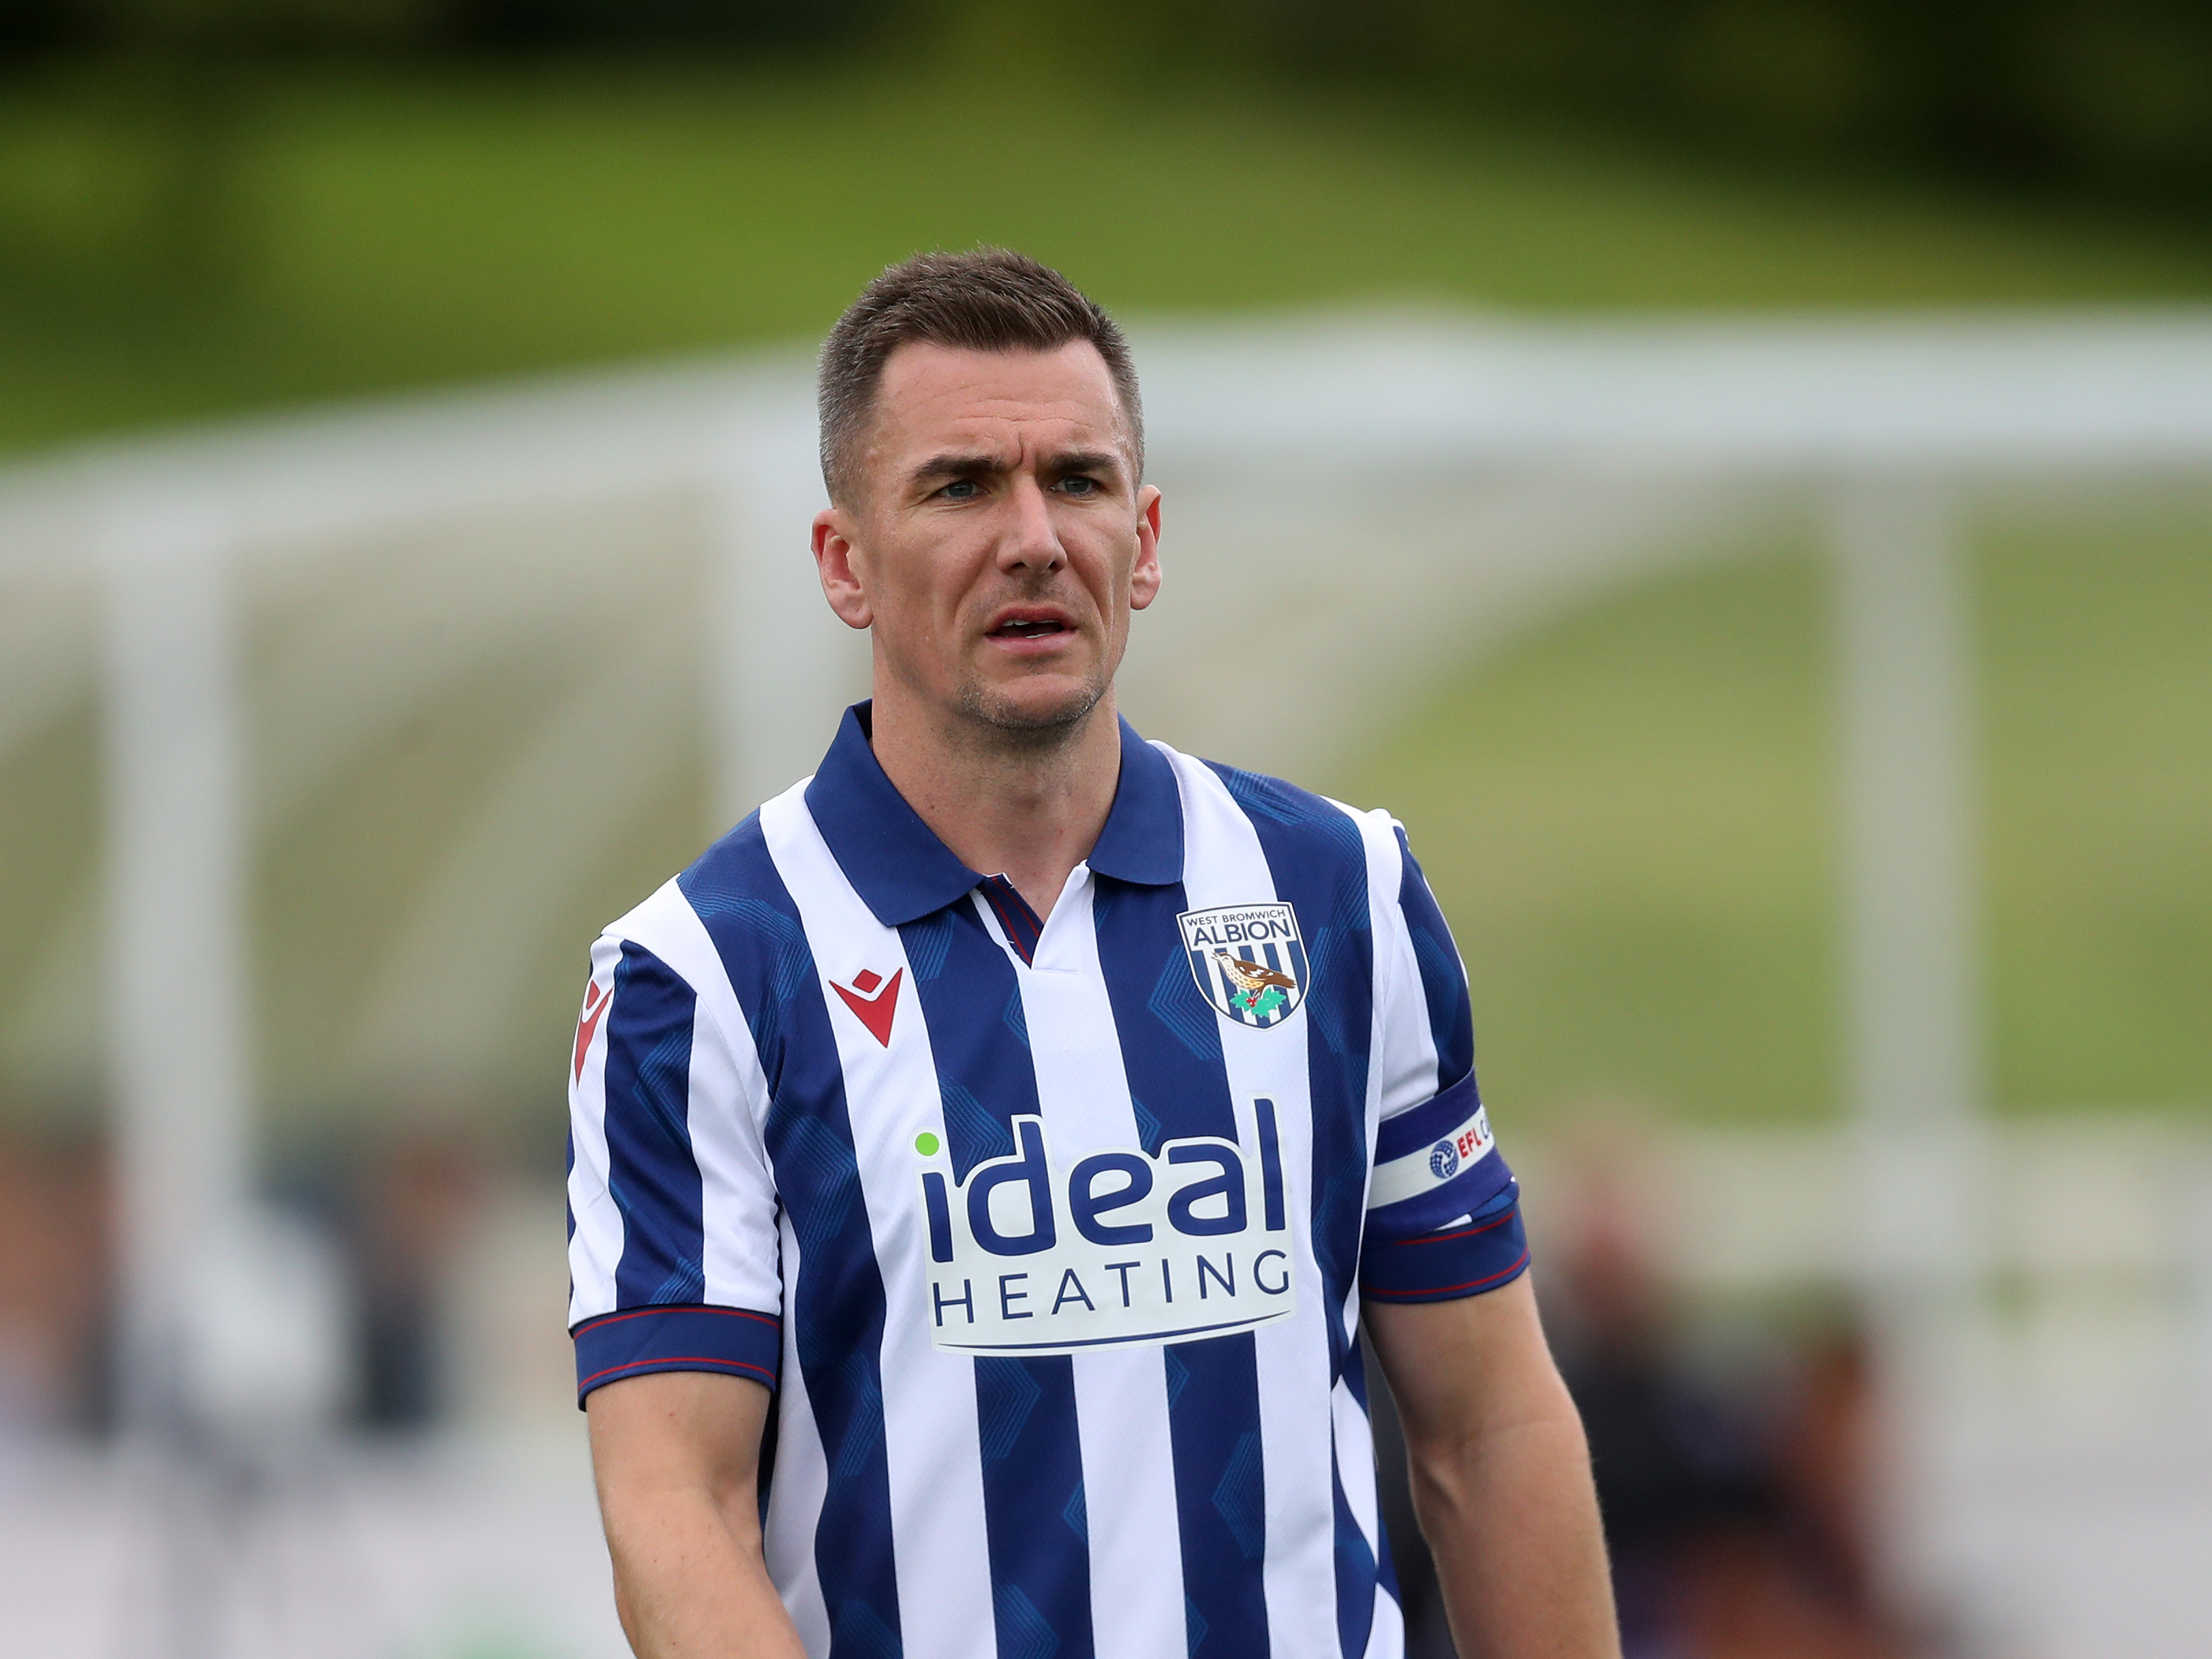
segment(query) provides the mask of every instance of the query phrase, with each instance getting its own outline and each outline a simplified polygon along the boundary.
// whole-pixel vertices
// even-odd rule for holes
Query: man
[[[849,711],[817,775],[769,803],[599,939],[573,1057],[572,1322],[623,1624],[640,1655],[1168,1659],[1172,1656],[1395,1656],[1402,1641],[1376,1494],[1356,1323],[1363,1316],[1404,1416],[1420,1505],[1461,1647],[1470,1656],[1604,1656],[1617,1652],[1583,1438],[1539,1330],[1514,1188],[1476,1095],[1465,978],[1444,925],[1395,823],[1142,742],[1117,716],[1112,684],[1131,620],[1159,591],[1160,494],[1145,483],[1138,386],[1122,335],[1060,275],[1011,252],[922,256],[884,273],[836,326],[821,363],[822,460],[832,505],[815,520],[812,545],[830,609],[872,638],[873,700]]]

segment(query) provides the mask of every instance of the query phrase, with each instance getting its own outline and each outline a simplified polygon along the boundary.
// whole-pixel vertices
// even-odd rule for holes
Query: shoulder
[[[1184,783],[1187,799],[1194,789],[1218,788],[1255,832],[1272,863],[1293,862],[1316,874],[1355,875],[1395,895],[1403,863],[1403,843],[1398,822],[1386,811],[1360,809],[1308,790],[1285,780],[1216,761],[1195,759],[1167,750]]]
[[[727,922],[780,932],[779,917],[789,916],[795,924],[797,911],[768,845],[757,809],[710,846],[672,884],[704,925]]]
[[[736,825],[655,896],[655,902],[682,910],[669,924],[697,944],[695,958],[714,981],[713,1001],[735,1042],[749,1040],[771,1085],[781,1074],[793,1036],[807,1030],[808,997],[815,992],[816,964],[799,906],[771,848],[763,814],[790,809],[791,799],[781,796]],[[804,791],[802,781],[788,795]]]
[[[604,930],[598,951],[649,952],[695,988],[719,1004],[732,995],[750,1012],[762,1003],[785,1000],[811,969],[811,954],[798,911],[768,850],[757,811],[709,847],[695,862]]]

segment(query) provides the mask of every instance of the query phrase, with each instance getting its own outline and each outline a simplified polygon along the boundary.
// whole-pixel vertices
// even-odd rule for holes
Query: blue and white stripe
[[[1264,779],[1198,763],[1124,732],[1121,784],[1104,834],[1042,922],[1011,886],[961,866],[889,786],[868,749],[865,704],[850,714],[819,774],[769,804],[598,941],[572,1095],[572,1306],[581,1392],[655,1370],[716,1370],[780,1389],[763,1535],[769,1569],[810,1655],[1020,1659],[1390,1659],[1401,1651],[1355,1337],[1361,1296],[1429,1300],[1506,1281],[1526,1262],[1510,1176],[1492,1146],[1473,1079],[1471,1024],[1458,956],[1395,825]],[[1123,1336],[1042,1357],[938,1346],[951,1273],[924,1197],[926,1170],[954,1204],[981,1163],[1017,1206],[988,1230],[1007,1275],[956,1281],[1014,1321],[1042,1312],[1050,1279],[1128,1300],[1133,1265],[1035,1224],[1091,1159],[1147,1182],[1178,1142],[1239,1148],[1186,1167],[1265,1169],[1258,1185],[1211,1222],[1186,1208],[1175,1227],[1221,1232],[1224,1278],[1181,1285],[1182,1296],[1258,1297],[1248,1238],[1274,1251],[1291,1290],[1263,1322],[1211,1339]],[[1300,1000],[1266,1025],[1220,1014],[1195,982],[1176,919],[1188,911],[1283,902],[1294,908],[1306,957]],[[1023,1163],[1016,1120],[1042,1123],[1050,1164]],[[1447,1161],[1435,1148],[1464,1140],[1482,1153]],[[1151,1237],[1150,1224],[1083,1235]]]

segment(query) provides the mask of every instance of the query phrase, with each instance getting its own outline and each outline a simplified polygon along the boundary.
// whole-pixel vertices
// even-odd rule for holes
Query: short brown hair
[[[1130,431],[1138,472],[1141,477],[1144,449],[1141,410],[1134,366],[1125,337],[1112,319],[1059,272],[1011,249],[984,246],[963,253],[924,252],[890,267],[870,283],[831,331],[823,348],[818,369],[820,458],[825,484],[833,501],[848,501],[855,493],[858,444],[872,413],[884,366],[898,346],[915,342],[984,351],[1051,351],[1079,339],[1092,343],[1107,366]]]

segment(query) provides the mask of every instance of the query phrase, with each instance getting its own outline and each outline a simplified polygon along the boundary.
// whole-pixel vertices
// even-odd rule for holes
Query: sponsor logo
[[[1220,907],[1181,914],[1177,919],[1187,959],[1200,991],[1218,1012],[1243,1024],[1265,1029],[1281,1024],[1303,1001],[1310,972],[1293,908],[1286,902]]]
[[[1369,1202],[1373,1209],[1423,1196],[1467,1171],[1491,1154],[1496,1146],[1484,1108],[1478,1104],[1470,1115],[1451,1132],[1426,1148],[1415,1147],[1374,1169],[1370,1181]]]
[[[1459,1163],[1478,1161],[1493,1149],[1494,1139],[1488,1126],[1486,1109],[1478,1107],[1474,1117],[1458,1132],[1455,1138],[1439,1144],[1438,1152],[1449,1152],[1452,1156],[1451,1166],[1436,1171],[1441,1178],[1448,1177]]]
[[[602,988],[595,981],[588,983],[576,1035],[573,1060],[573,1080],[580,1082],[587,1054],[601,1019],[611,1001],[611,988]]]
[[[880,1045],[888,1048],[903,969],[900,969],[887,981],[872,970],[863,969],[848,986],[832,982],[830,987]]]
[[[1246,1330],[1292,1316],[1296,1244],[1289,1227],[1273,1103],[1264,1098],[1255,1103],[1258,1146],[1206,1136],[1165,1142],[1155,1156],[1131,1147],[1092,1152],[1064,1166],[1053,1158],[1041,1117],[1013,1119],[1014,1152],[978,1164],[956,1182],[939,1137],[927,1132],[916,1139],[928,1259],[925,1278],[933,1344],[942,1351],[975,1354],[1048,1355],[1189,1340]]]

